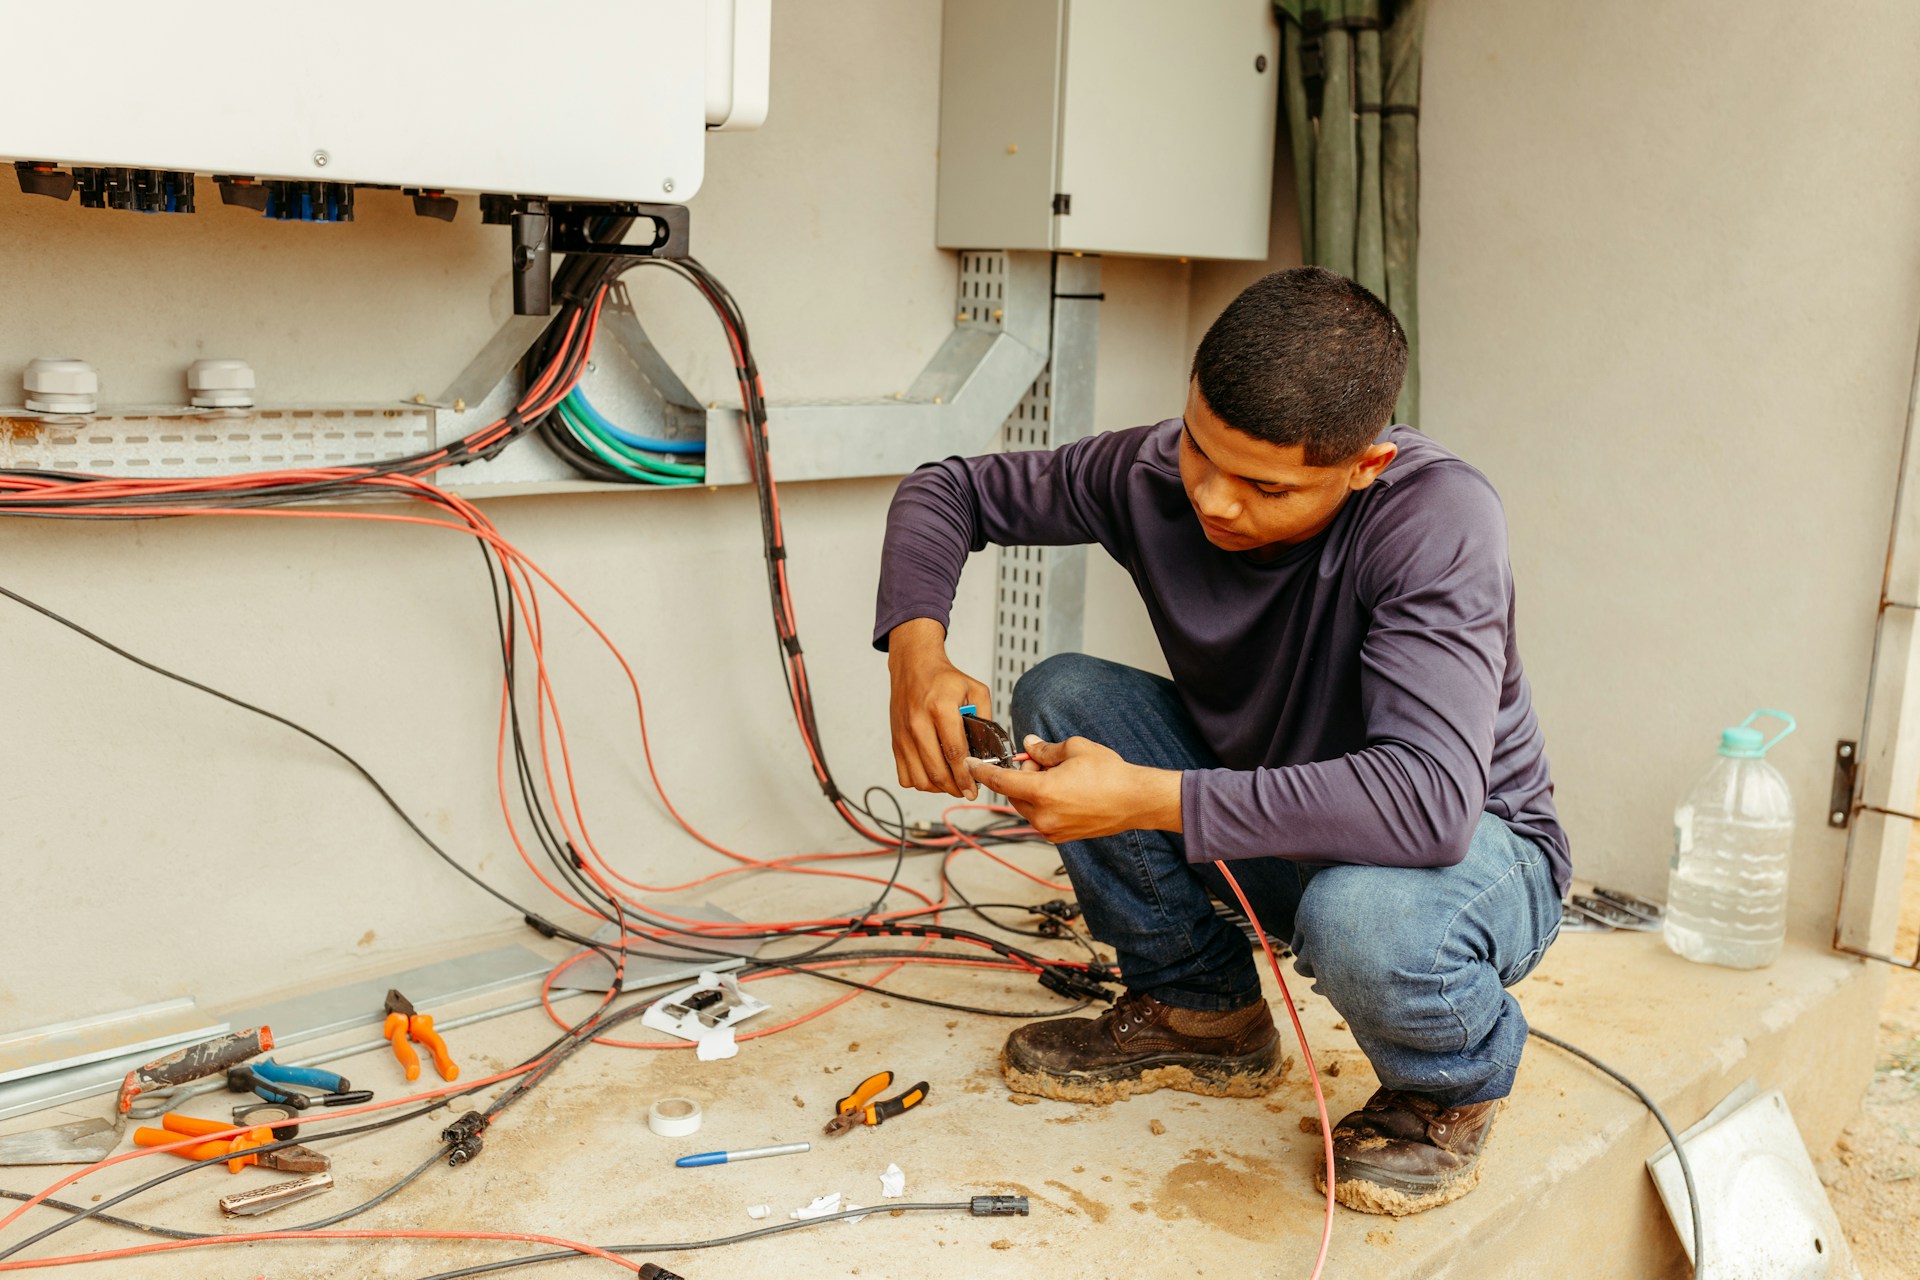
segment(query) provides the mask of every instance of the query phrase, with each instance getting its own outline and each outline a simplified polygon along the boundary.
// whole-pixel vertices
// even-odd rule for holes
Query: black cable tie
[[[766,553],[766,558],[771,561],[784,560],[788,558],[788,553],[783,543],[770,545]]]
[[[794,657],[798,657],[802,655],[801,641],[797,635],[789,635],[782,638],[781,642],[788,654]]]
[[[558,927],[538,916],[528,912],[523,918],[524,923],[544,937],[551,939],[558,935]]]

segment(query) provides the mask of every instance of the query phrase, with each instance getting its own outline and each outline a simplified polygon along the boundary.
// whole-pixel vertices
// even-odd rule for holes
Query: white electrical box
[[[307,182],[395,186],[440,191],[536,195],[561,200],[684,202],[702,186],[706,129],[754,127],[766,114],[770,0],[389,0],[337,0],[321,5],[262,4],[257,0],[196,0],[183,6],[148,0],[66,0],[8,5],[6,19],[8,109],[0,115],[0,158],[68,168],[119,168]]]
[[[1264,259],[1267,251],[1279,81],[1279,31],[1270,0],[945,0],[943,32],[937,241],[944,248],[1057,250],[1230,259]]]

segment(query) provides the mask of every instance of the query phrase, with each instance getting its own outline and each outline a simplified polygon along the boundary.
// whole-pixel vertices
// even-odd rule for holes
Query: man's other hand
[[[1030,758],[1022,770],[1009,769],[970,758],[966,763],[975,781],[1002,795],[1048,841],[1055,844],[1110,835],[1134,829],[1181,831],[1181,772],[1130,764],[1109,748],[1077,736],[1053,744],[1030,734],[1023,744]]]
[[[933,619],[913,619],[889,631],[890,719],[893,751],[899,784],[916,790],[974,799],[978,789],[966,771],[967,739],[959,708],[970,704],[977,707],[981,716],[991,718],[989,688],[956,668],[946,656],[944,627]]]

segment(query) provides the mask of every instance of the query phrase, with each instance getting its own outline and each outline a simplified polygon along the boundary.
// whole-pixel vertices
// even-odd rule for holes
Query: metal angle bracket
[[[1827,818],[1829,828],[1843,829],[1848,827],[1851,821],[1857,774],[1858,742],[1851,740],[1838,740],[1836,747]]]

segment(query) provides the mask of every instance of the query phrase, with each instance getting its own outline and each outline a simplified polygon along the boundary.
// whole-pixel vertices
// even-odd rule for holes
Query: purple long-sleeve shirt
[[[964,560],[987,545],[1100,544],[1130,574],[1145,604],[1183,704],[1224,767],[1185,772],[1181,805],[1187,855],[1192,862],[1274,855],[1305,861],[1418,867],[1458,863],[1482,812],[1492,812],[1546,846],[1562,894],[1572,874],[1567,841],[1553,805],[1549,767],[1515,640],[1514,592],[1503,509],[1484,475],[1410,427],[1393,427],[1384,437],[1400,449],[1374,485],[1351,496],[1325,531],[1269,561],[1221,550],[1206,540],[1179,478],[1180,420],[1089,437],[1056,450],[1015,452],[930,463],[903,480],[889,510],[874,644],[884,650],[891,628],[917,617],[947,622]]]

